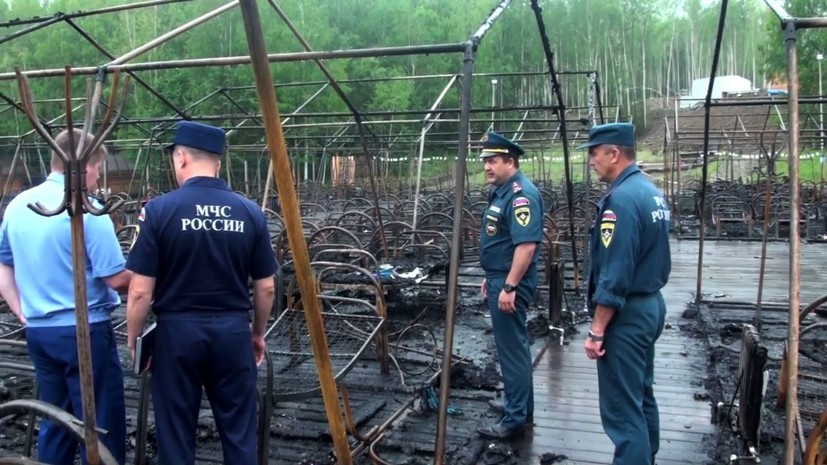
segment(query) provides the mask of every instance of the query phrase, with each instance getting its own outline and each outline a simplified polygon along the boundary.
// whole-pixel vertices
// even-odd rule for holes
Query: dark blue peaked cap
[[[524,151],[520,146],[501,135],[493,131],[489,131],[483,136],[482,143],[483,143],[480,158],[483,159],[494,156],[507,154],[508,156],[518,157],[524,153]]]
[[[189,121],[182,121],[177,124],[177,130],[173,142],[165,147],[170,150],[177,145],[182,145],[217,155],[222,155],[224,150],[226,134],[222,129],[205,124]]]
[[[635,126],[630,123],[612,123],[594,126],[589,130],[588,141],[577,147],[577,150],[587,149],[596,146],[606,144],[629,147],[635,147]]]

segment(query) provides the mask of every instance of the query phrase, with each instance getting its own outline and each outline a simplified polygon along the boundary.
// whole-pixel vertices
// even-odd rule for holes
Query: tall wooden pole
[[[350,465],[352,460],[345,433],[345,427],[340,405],[322,319],[320,303],[316,294],[315,276],[310,265],[308,250],[303,235],[299,208],[280,118],[273,81],[270,72],[256,0],[241,0],[240,4],[256,83],[256,87],[266,131],[266,138],[282,209],[289,245],[291,250],[314,354],[324,402],[338,464]]]

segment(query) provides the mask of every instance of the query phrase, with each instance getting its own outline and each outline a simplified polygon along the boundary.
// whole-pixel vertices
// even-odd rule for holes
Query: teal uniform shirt
[[[504,276],[510,271],[516,246],[522,243],[532,242],[541,243],[543,236],[543,207],[542,198],[537,187],[518,170],[509,180],[492,190],[488,207],[484,212],[481,222],[480,263],[487,276]],[[535,266],[540,253],[539,245],[533,254],[532,267]]]
[[[624,170],[611,185],[599,203],[597,216],[591,231],[591,267],[589,287],[590,309],[599,304],[621,311],[630,296],[652,294],[660,290],[667,283],[671,268],[671,260],[669,243],[670,211],[663,195],[643,174],[635,164]]]

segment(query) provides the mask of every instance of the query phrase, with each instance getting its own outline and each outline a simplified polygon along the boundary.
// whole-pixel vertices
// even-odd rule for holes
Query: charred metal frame
[[[303,45],[305,52],[266,54],[256,0],[234,0],[158,37],[119,57],[113,55],[72,20],[79,17],[190,0],[156,0],[69,14],[59,13],[52,17],[8,22],[0,26],[33,25],[0,38],[1,43],[54,24],[65,22],[110,61],[104,65],[71,68],[71,76],[96,75],[100,84],[108,73],[125,72],[168,107],[174,115],[164,118],[122,119],[121,124],[138,125],[150,138],[138,146],[150,150],[157,147],[155,139],[179,119],[242,119],[231,131],[265,128],[271,164],[267,178],[275,177],[284,210],[286,230],[293,254],[302,296],[315,296],[315,276],[309,264],[283,130],[293,127],[319,127],[319,123],[285,125],[288,118],[350,117],[352,122],[330,124],[342,128],[336,138],[358,136],[345,134],[348,124],[357,125],[359,142],[366,160],[379,222],[378,198],[366,133],[376,142],[381,136],[371,133],[367,125],[383,123],[365,120],[370,116],[424,115],[423,119],[411,120],[422,125],[417,141],[422,147],[427,132],[436,121],[459,121],[458,137],[455,142],[438,141],[442,144],[458,144],[454,173],[454,211],[462,211],[466,179],[466,160],[469,150],[477,145],[469,139],[472,112],[525,111],[518,134],[545,132],[539,129],[522,129],[522,123],[554,121],[546,118],[528,119],[529,111],[551,110],[557,117],[559,134],[563,144],[568,203],[571,211],[573,195],[568,144],[576,138],[569,138],[566,113],[578,107],[565,107],[557,75],[578,74],[587,76],[595,93],[599,121],[603,121],[600,86],[597,71],[556,72],[537,0],[532,0],[548,64],[547,73],[473,73],[475,56],[482,40],[512,1],[500,0],[476,32],[466,42],[347,50],[313,51],[274,0],[266,0]],[[250,55],[243,56],[136,63],[128,61],[237,6],[241,7]],[[137,71],[249,64],[254,69],[255,86],[221,88],[183,109],[178,108],[150,85],[133,74]],[[336,81],[321,60],[450,53],[463,53],[462,74],[456,74]],[[364,112],[358,109],[339,86],[339,82],[361,82],[432,78],[438,77],[451,80],[429,110],[424,111]],[[471,109],[473,76],[547,75],[558,105]],[[447,414],[453,356],[454,318],[458,297],[458,275],[461,247],[462,215],[454,215],[448,278],[443,360],[440,376],[439,414],[434,463],[444,464]],[[303,299],[313,342],[326,410],[339,463],[350,463],[351,457],[329,360],[317,298]],[[314,60],[328,80],[312,83],[286,83],[274,85],[268,64]],[[281,121],[275,94],[276,86],[316,85],[323,86],[301,107]],[[301,109],[329,85],[351,111],[301,114]],[[244,114],[194,118],[190,112],[195,106],[216,95],[227,99]],[[228,91],[256,88],[261,104],[261,113],[248,111],[229,95]],[[0,80],[66,76],[67,69],[44,69],[12,73],[0,73]],[[437,109],[444,95],[456,82],[462,86],[460,108]],[[39,122],[44,131],[53,129],[52,123],[64,117],[71,126],[71,110],[67,105],[67,112],[51,122]],[[17,112],[24,109],[4,94],[1,98]],[[459,120],[439,119],[443,113],[459,113]],[[22,139],[35,131],[17,137],[17,146],[37,146],[22,143]],[[590,118],[596,119],[594,104],[588,107]],[[149,130],[140,125],[158,123]],[[576,270],[577,254],[575,246],[573,251]],[[256,126],[244,125],[250,121],[258,122]]]
[[[798,374],[798,355],[800,332],[800,277],[801,241],[799,227],[801,201],[800,190],[800,132],[799,104],[820,103],[825,100],[824,95],[814,99],[799,99],[798,70],[796,41],[798,29],[827,28],[827,17],[809,18],[793,18],[777,0],[763,0],[779,19],[787,51],[788,77],[788,97],[786,103],[789,111],[788,134],[788,155],[790,194],[790,249],[789,294],[787,352],[788,356],[786,377],[780,381],[787,386],[785,405],[785,438],[783,464],[788,465],[795,463],[797,453],[795,445],[797,428],[796,421]],[[705,101],[705,121],[701,195],[701,207],[702,211],[697,276],[696,303],[701,300],[703,252],[705,219],[704,204],[706,189],[708,165],[709,115],[711,106],[742,105],[742,102],[712,102],[711,95],[716,73],[727,9],[728,0],[722,0],[719,25],[716,40],[708,90]],[[775,105],[781,103],[777,100],[756,99],[748,104],[759,105]],[[762,251],[762,262],[766,253],[765,247]],[[761,292],[759,283],[759,302]]]

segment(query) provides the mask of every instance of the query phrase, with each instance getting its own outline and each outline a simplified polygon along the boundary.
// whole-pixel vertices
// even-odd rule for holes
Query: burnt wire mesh
[[[318,375],[307,322],[303,310],[288,309],[279,316],[267,335],[267,344],[272,358],[274,378],[274,401],[309,397],[320,391]],[[372,343],[374,337],[382,325],[383,319],[374,313],[369,315],[363,310],[370,305],[355,305],[330,296],[320,296],[326,303],[326,311],[321,313],[332,367],[336,382],[343,378]]]

